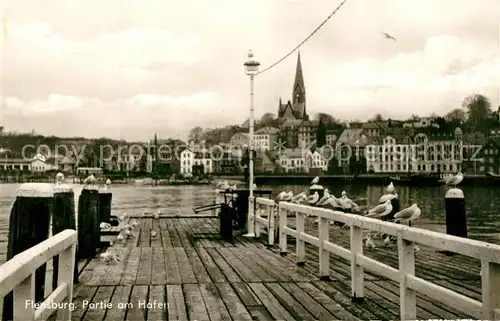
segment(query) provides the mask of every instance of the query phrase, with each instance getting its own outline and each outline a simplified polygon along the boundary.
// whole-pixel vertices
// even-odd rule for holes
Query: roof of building
[[[362,137],[363,129],[345,129],[337,140],[335,144],[343,144],[352,146],[362,142],[360,141]]]
[[[281,156],[283,157],[290,158],[303,158],[305,153],[306,152],[302,149],[298,149],[298,148],[296,149],[286,149],[282,150]]]
[[[255,134],[275,134],[279,133],[279,129],[278,129],[274,127],[266,126],[256,131]]]

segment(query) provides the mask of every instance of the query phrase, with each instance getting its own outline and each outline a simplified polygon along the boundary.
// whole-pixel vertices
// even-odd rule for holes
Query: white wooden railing
[[[77,239],[77,232],[74,230],[65,230],[37,245],[15,256],[4,264],[0,266],[0,297],[3,297],[12,291],[14,296],[13,300],[14,304],[13,315],[15,320],[47,320],[57,309],[57,320],[71,320],[71,316],[73,293],[73,280],[75,261],[75,255]],[[46,263],[59,254],[58,286],[44,301],[39,304],[35,304],[35,270]]]
[[[330,253],[337,255],[351,262],[351,286],[353,298],[364,298],[364,269],[373,273],[386,277],[400,283],[400,300],[401,320],[416,320],[416,292],[421,293],[479,319],[494,320],[500,320],[500,246],[495,244],[457,237],[422,229],[410,227],[352,214],[321,208],[285,202],[280,202],[278,206],[279,218],[279,244],[280,250],[283,254],[287,252],[287,235],[296,238],[296,260],[299,265],[305,263],[305,242],[318,247],[320,277],[328,278],[330,271]],[[482,300],[478,301],[423,279],[415,276],[415,243],[471,257],[481,261],[482,295]],[[397,237],[397,244],[399,264],[399,270],[363,255],[363,230],[369,230]],[[346,223],[350,226],[350,249],[343,248],[329,240],[330,220]],[[319,218],[318,231],[318,237],[306,233],[304,229],[305,216],[311,216]],[[287,219],[290,212],[296,215],[295,230],[287,226]],[[264,203],[271,207],[270,199],[257,198],[256,203]],[[255,221],[264,222],[255,215]]]
[[[274,245],[275,239],[275,223],[276,203],[271,199],[259,197],[255,198],[249,197],[249,211],[248,215],[249,217],[248,224],[250,232],[254,233],[255,237],[259,237],[264,230],[268,236],[268,245]]]

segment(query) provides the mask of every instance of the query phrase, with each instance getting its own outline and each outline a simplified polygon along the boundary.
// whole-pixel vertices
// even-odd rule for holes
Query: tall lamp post
[[[254,76],[258,73],[259,69],[260,63],[253,59],[254,55],[251,49],[248,53],[248,60],[244,63],[245,69],[246,74],[250,76],[250,107],[249,130],[249,189],[250,197],[253,197],[254,187],[254,169],[253,158],[254,146],[253,142],[254,138]],[[254,225],[249,223],[247,227],[248,233],[245,235],[250,237],[254,236]],[[253,208],[249,208],[249,214],[252,213],[253,215]]]

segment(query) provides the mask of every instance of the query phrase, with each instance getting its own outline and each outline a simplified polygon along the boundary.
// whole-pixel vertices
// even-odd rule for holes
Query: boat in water
[[[391,180],[396,184],[403,186],[438,186],[442,184],[439,173],[416,173],[414,174],[410,174],[402,176],[390,176]]]

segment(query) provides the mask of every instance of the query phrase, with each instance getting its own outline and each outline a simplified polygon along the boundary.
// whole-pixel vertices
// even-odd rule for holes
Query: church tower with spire
[[[295,76],[292,93],[292,100],[287,102],[286,104],[283,104],[281,98],[279,100],[278,118],[283,118],[301,120],[308,120],[309,118],[307,114],[306,107],[306,95],[305,88],[304,79],[301,61],[300,50],[298,53]]]

